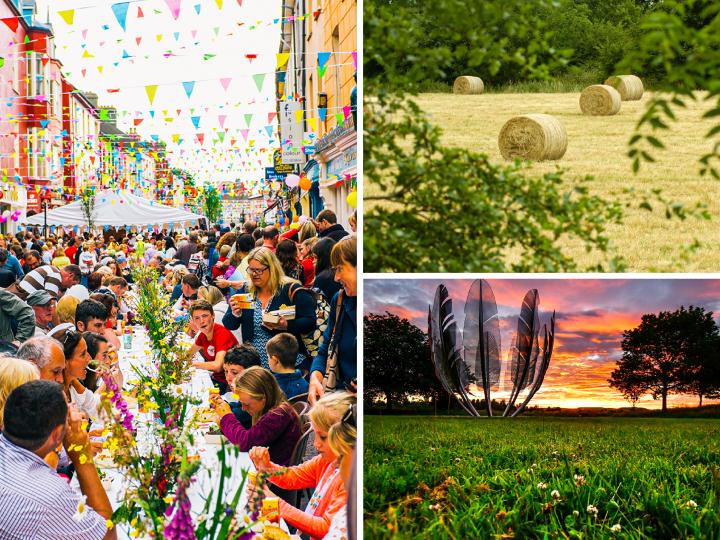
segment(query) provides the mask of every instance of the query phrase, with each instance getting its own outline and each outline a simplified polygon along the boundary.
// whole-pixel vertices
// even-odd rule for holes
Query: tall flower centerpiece
[[[194,447],[196,429],[191,411],[201,400],[187,391],[192,375],[190,348],[183,336],[186,322],[173,317],[171,301],[154,270],[142,266],[133,273],[136,296],[132,306],[137,318],[145,327],[149,341],[144,353],[148,357],[131,367],[136,377],[128,382],[137,401],[139,413],[135,416],[120,389],[109,373],[102,374],[106,387],[100,407],[109,421],[106,425],[107,439],[105,445],[125,479],[121,504],[114,512],[113,523],[128,523],[131,537],[179,539],[218,540],[222,538],[250,538],[257,529],[256,516],[247,516],[245,509],[238,506],[246,478],[245,471],[240,486],[229,489],[226,483],[232,472],[232,465],[228,462],[237,456],[237,448],[227,449],[223,446],[218,453],[219,471],[213,470],[211,476],[216,483],[204,497],[205,506],[193,510],[188,494],[202,466],[196,456],[190,456],[187,450]]]

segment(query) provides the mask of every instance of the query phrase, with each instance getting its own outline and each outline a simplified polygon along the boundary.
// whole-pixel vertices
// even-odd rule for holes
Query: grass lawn
[[[670,132],[660,134],[667,150],[654,150],[655,164],[643,164],[637,176],[632,173],[627,144],[639,117],[644,112],[648,94],[640,101],[622,103],[621,113],[608,117],[582,116],[579,107],[579,93],[513,93],[460,96],[444,93],[420,94],[417,101],[443,131],[443,142],[450,146],[466,147],[488,155],[494,160],[502,162],[497,139],[503,124],[513,116],[526,113],[546,113],[558,117],[567,129],[569,145],[565,156],[557,162],[534,163],[528,172],[537,176],[560,167],[566,170],[565,179],[569,187],[581,177],[592,175],[594,180],[589,186],[592,193],[607,199],[622,195],[623,189],[632,188],[637,192],[648,193],[653,189],[662,189],[666,199],[693,207],[698,202],[706,204],[714,220],[689,219],[685,221],[666,219],[664,209],[656,208],[654,212],[638,209],[626,209],[623,224],[610,226],[608,232],[614,252],[624,258],[630,271],[706,272],[720,269],[720,198],[716,197],[720,182],[699,176],[697,159],[712,147],[703,136],[714,122],[700,118],[706,108],[696,102],[678,113],[678,119]],[[598,254],[588,254],[580,244],[567,243],[562,249],[577,261],[580,269],[599,263]],[[695,239],[703,245],[693,253],[683,249],[692,244]],[[377,194],[377,189],[370,185],[365,185],[365,194]],[[508,258],[519,257],[519,253],[509,253]]]
[[[691,419],[557,418],[488,419],[366,416],[364,422],[364,538],[698,538],[720,538],[720,420]]]

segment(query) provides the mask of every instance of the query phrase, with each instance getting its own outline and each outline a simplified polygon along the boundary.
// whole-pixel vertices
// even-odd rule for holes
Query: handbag
[[[323,378],[323,389],[326,393],[335,391],[337,387],[339,367],[338,362],[338,347],[334,339],[341,311],[343,293],[342,289],[339,293],[336,308],[336,313],[335,324],[333,328],[333,332],[330,338],[330,343],[326,365],[325,374]]]
[[[291,284],[288,291],[289,300],[294,303],[295,294],[302,289],[312,295],[315,300],[315,310],[316,324],[314,330],[301,335],[305,347],[310,358],[314,358],[323,342],[324,333],[327,327],[330,310],[330,306],[324,296],[318,293],[314,290],[305,288],[298,284]]]

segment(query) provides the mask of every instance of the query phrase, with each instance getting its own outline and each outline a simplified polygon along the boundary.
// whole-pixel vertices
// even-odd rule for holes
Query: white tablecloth
[[[220,466],[217,454],[221,446],[206,444],[202,431],[197,431],[195,437],[195,445],[188,453],[199,455],[202,466],[188,492],[193,511],[196,517],[204,507],[204,500],[213,488],[218,487]],[[130,381],[138,378],[131,367],[152,368],[147,336],[144,328],[134,327],[132,348],[119,351],[120,366],[125,378],[125,393],[131,389]],[[233,457],[234,452],[230,449],[226,449],[226,463],[233,465],[231,477],[225,480],[225,492],[230,494],[225,499],[229,501],[242,480],[243,470],[255,471],[254,466],[246,452],[240,452],[237,457]],[[189,383],[183,385],[184,390],[190,394],[204,399],[201,406],[208,406],[209,389],[213,387],[209,371],[203,370],[195,370]],[[108,468],[103,470],[111,483],[107,492],[114,509],[119,507],[124,497],[124,486],[127,481],[118,469]],[[157,450],[148,439],[148,430],[142,425],[153,421],[150,415],[141,413],[136,409],[131,411],[137,419],[139,424],[137,440],[140,448],[148,447],[148,451]],[[118,528],[119,538],[127,538],[128,527],[121,524]],[[244,508],[247,498],[244,491],[238,508]],[[191,419],[194,412],[189,409],[186,418]]]

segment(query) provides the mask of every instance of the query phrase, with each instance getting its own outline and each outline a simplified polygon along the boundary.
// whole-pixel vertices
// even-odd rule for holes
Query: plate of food
[[[210,428],[205,434],[205,440],[206,444],[215,445],[220,445],[223,440],[223,435],[220,429],[217,425],[213,424]]]
[[[106,448],[101,453],[97,454],[93,459],[94,464],[98,467],[102,469],[106,469],[117,468],[118,466],[115,462],[112,455]]]
[[[281,317],[287,320],[293,320],[295,317],[295,306],[290,306],[282,305],[280,309],[266,312],[263,312],[262,317],[263,322],[278,323]]]
[[[195,416],[196,420],[201,423],[208,423],[216,421],[217,417],[215,410],[209,407],[202,407],[197,410]]]

